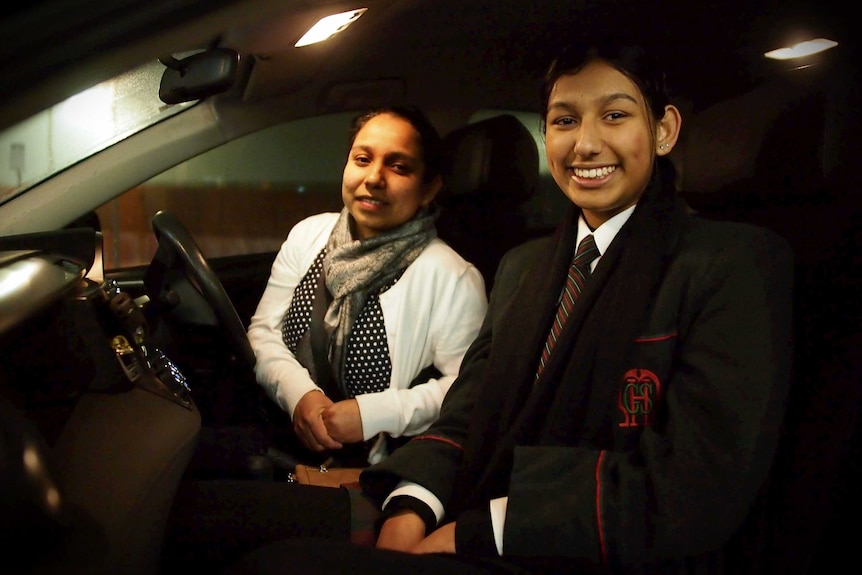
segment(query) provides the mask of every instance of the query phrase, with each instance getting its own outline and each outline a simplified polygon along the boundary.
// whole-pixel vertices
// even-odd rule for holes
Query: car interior
[[[441,198],[437,199],[443,211],[437,222],[438,235],[480,270],[486,282],[486,290],[490,295],[497,264],[506,251],[538,234],[530,226],[523,206],[537,191],[539,179],[539,153],[533,136],[517,118],[508,114],[500,114],[454,130],[445,136],[443,175],[446,185]]]
[[[685,119],[681,141],[672,154],[680,197],[704,217],[757,223],[786,238],[795,254],[795,355],[791,397],[769,481],[736,540],[746,563],[732,566],[732,573],[822,573],[835,571],[851,558],[862,476],[860,345],[860,181],[852,164],[861,152],[857,39],[846,15],[812,1],[698,2],[680,0],[534,3],[521,0],[367,0],[361,6],[340,0],[158,0],[145,3],[126,0],[102,7],[85,2],[41,2],[16,9],[0,24],[7,46],[0,50],[0,286],[0,533],[9,551],[0,561],[0,573],[87,573],[159,575],[165,572],[160,549],[178,484],[191,476],[277,477],[281,466],[279,446],[269,443],[274,428],[289,424],[253,379],[254,355],[244,332],[265,286],[275,253],[292,225],[313,212],[338,210],[347,122],[361,109],[396,102],[414,103],[428,112],[443,136],[445,151],[438,234],[483,273],[489,294],[497,264],[507,249],[552,232],[566,203],[547,172],[537,108],[539,80],[555,49],[574,35],[586,39],[623,31],[657,50],[670,65],[671,85]],[[74,95],[141,66],[152,75],[153,120],[138,132],[127,124],[55,173],[24,177],[41,161],[25,128],[61,131],[61,126],[36,115]],[[785,45],[787,26],[799,35],[799,24],[840,44],[831,51],[794,62],[762,59],[762,52]],[[353,20],[328,41],[300,48],[293,45],[320,17],[345,11]],[[753,532],[768,533],[768,548],[746,547]],[[58,143],[45,156],[60,164],[69,152]]]

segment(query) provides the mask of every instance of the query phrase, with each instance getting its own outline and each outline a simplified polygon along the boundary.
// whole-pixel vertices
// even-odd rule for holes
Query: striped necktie
[[[580,243],[577,251],[571,263],[555,317],[550,332],[542,350],[539,364],[536,375],[537,380],[543,370],[565,322],[574,306],[575,302],[582,290],[586,280],[590,273],[590,265],[600,254],[595,242],[593,235],[588,235]]]

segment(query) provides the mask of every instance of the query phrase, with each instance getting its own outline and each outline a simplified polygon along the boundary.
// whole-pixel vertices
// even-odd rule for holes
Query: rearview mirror
[[[161,80],[158,97],[166,104],[175,104],[199,99],[225,92],[232,87],[237,76],[239,55],[235,51],[224,48],[216,48],[191,55],[182,59],[178,59],[172,56],[159,59],[166,67]]]

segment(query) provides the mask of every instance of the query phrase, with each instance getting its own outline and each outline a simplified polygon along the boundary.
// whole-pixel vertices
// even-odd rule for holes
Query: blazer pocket
[[[632,429],[641,428],[652,423],[663,396],[664,388],[669,379],[673,356],[677,340],[677,332],[643,335],[635,339],[634,352],[628,365],[625,366],[619,385],[617,404],[618,413],[615,419],[618,427],[622,429]]]

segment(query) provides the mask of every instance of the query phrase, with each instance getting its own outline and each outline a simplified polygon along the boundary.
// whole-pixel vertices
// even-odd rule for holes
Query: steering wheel
[[[253,369],[255,362],[255,357],[247,337],[246,329],[223,285],[208,263],[195,240],[179,220],[170,212],[160,211],[152,217],[152,226],[158,245],[156,253],[145,274],[144,283],[151,300],[156,302],[159,307],[169,310],[175,310],[194,322],[221,326],[226,332],[239,357]]]

